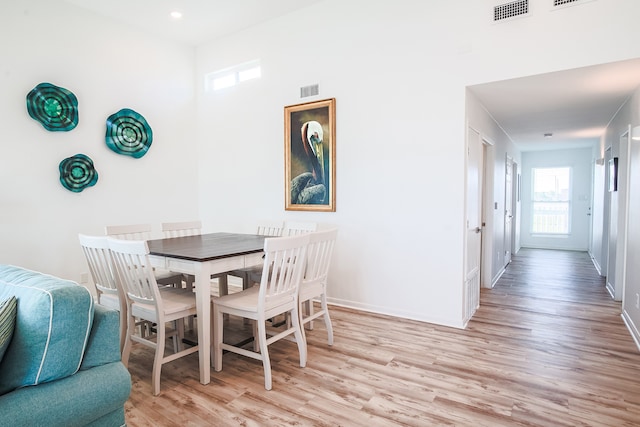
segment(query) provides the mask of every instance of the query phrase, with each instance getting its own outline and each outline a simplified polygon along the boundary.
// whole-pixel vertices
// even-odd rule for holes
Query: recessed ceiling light
[[[182,18],[182,13],[178,11],[172,11],[170,14],[170,16],[174,19],[178,19]]]

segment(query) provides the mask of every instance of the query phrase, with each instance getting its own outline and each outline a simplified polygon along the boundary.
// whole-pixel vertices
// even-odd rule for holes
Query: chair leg
[[[258,321],[245,318],[246,321],[252,322],[253,345],[253,351],[257,353],[260,350],[259,345],[258,335],[259,335]]]
[[[153,367],[152,374],[152,387],[153,395],[155,396],[159,395],[160,391],[160,381],[162,364],[164,356],[164,352],[166,335],[166,325],[159,322],[157,328],[157,337]]]
[[[120,332],[120,354],[122,355],[124,350],[124,346],[127,338],[128,330],[128,320],[126,312],[126,308],[123,307],[119,312]]]
[[[195,276],[188,274],[183,274],[185,283],[186,284],[186,288],[193,291],[194,288]],[[194,316],[189,316],[188,321],[188,326],[190,330],[194,330]]]
[[[211,352],[212,361],[214,366],[214,370],[218,372],[222,370],[222,347],[221,345],[223,341],[223,314],[215,303],[213,306],[213,315],[212,317],[213,325],[212,329],[213,333],[213,349]]]
[[[266,331],[266,325],[264,319],[260,319],[256,321],[258,328],[258,334],[257,338],[259,343],[260,352],[263,364],[265,380],[265,389],[271,391],[272,387],[271,366],[268,351],[268,346],[266,342],[267,338]]]
[[[321,295],[321,308],[323,312],[323,315],[328,336],[328,345],[332,346],[334,341],[332,323],[330,317],[326,298],[326,294]]]
[[[183,350],[184,348],[183,339],[184,341],[184,320],[185,319],[181,318],[176,321],[176,324],[177,332],[174,339],[174,340],[177,344],[177,348],[176,353]]]
[[[304,302],[304,309],[305,317],[309,317],[313,315],[314,313],[314,305],[312,299],[310,299]],[[307,329],[309,330],[313,330],[313,320],[310,320],[307,324]]]
[[[134,316],[128,316],[127,325],[127,330],[123,349],[121,359],[124,366],[128,368],[128,362],[131,350],[132,343],[131,336],[135,333],[136,323]]]
[[[242,282],[242,286],[243,290],[249,289],[251,286],[249,280],[249,274],[247,271],[243,271],[242,274],[241,280]]]
[[[294,307],[291,314],[291,320],[293,324],[294,332],[295,339],[299,350],[300,358],[300,366],[305,368],[307,359],[307,347],[306,338],[305,334],[304,329],[301,325],[300,314],[297,307]]]
[[[178,340],[179,342],[178,333],[178,326],[177,321],[174,321],[170,323],[172,323],[172,327],[174,330],[172,337],[173,348],[173,352],[176,353],[179,351],[179,345]]]
[[[228,283],[227,276],[223,274],[218,277],[219,295],[220,296],[228,295]]]

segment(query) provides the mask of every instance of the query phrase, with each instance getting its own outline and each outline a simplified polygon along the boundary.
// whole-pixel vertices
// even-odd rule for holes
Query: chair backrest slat
[[[337,235],[337,229],[319,231],[310,233],[310,240],[307,251],[307,266],[302,284],[321,283],[326,284],[333,252]]]
[[[284,224],[282,221],[262,221],[258,223],[257,230],[256,234],[266,236],[270,236],[272,237],[277,236],[281,236],[283,232],[283,228]]]
[[[130,300],[137,303],[154,305],[156,309],[160,309],[161,302],[158,287],[153,270],[148,255],[149,251],[148,246],[146,241],[123,240],[109,238],[109,245],[117,272],[123,288]]]
[[[101,293],[118,295],[119,290],[108,244],[107,236],[91,236],[79,234],[79,240],[88,265],[91,276],[95,286],[99,302]]]
[[[264,247],[265,257],[261,282],[260,287],[260,303],[265,304],[273,300],[277,300],[281,299],[285,300],[296,299],[303,272],[306,264],[306,257],[307,247],[309,240],[309,234],[304,235],[278,238],[276,239],[266,239]]]
[[[306,233],[313,232],[317,230],[317,224],[313,222],[293,222],[289,221],[285,223],[283,233],[282,231],[282,236],[292,236]]]
[[[150,224],[133,224],[131,225],[125,225],[105,226],[105,235],[118,239],[129,240],[151,240],[152,228]]]
[[[161,227],[165,238],[178,237],[183,237],[188,236],[197,235],[201,234],[202,224],[198,219],[193,221],[162,223]]]

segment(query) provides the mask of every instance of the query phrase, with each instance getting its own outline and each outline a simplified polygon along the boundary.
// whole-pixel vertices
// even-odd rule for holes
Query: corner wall
[[[0,24],[4,37],[0,38],[0,116],[2,123],[0,166],[0,263],[13,264],[78,281],[88,270],[78,242],[78,233],[104,234],[104,225],[150,222],[158,228],[161,221],[189,219],[197,214],[194,78],[194,52],[192,48],[152,38],[61,1],[39,0],[3,3]],[[40,82],[48,82],[68,89],[77,96],[79,105],[79,124],[71,132],[49,132],[27,114],[26,94]],[[146,118],[153,132],[153,142],[147,154],[139,159],[114,153],[105,144],[106,118],[122,108],[131,108]],[[98,183],[80,193],[71,193],[60,184],[58,166],[62,159],[83,152],[93,160],[98,174]]]

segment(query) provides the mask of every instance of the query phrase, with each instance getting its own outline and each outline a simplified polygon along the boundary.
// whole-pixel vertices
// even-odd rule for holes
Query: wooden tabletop
[[[151,255],[166,256],[174,258],[203,262],[223,258],[259,252],[263,250],[265,236],[248,234],[226,233],[214,233],[191,236],[160,239],[148,241],[148,245]]]

